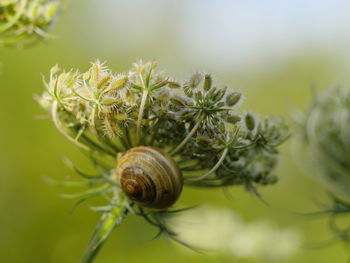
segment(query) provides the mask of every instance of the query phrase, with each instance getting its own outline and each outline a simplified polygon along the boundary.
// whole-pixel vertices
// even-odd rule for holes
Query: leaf
[[[86,179],[90,180],[91,181],[101,181],[103,180],[101,175],[92,175],[82,171],[78,167],[74,165],[72,161],[67,158],[64,158],[63,160],[66,165],[75,172],[79,175]]]
[[[105,184],[101,186],[96,188],[90,189],[86,191],[81,192],[72,194],[61,194],[60,196],[61,198],[70,199],[80,199],[92,197],[105,194],[111,191],[110,186],[111,185]]]

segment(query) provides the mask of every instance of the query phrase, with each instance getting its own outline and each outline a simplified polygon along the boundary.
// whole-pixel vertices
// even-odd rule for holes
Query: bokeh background
[[[350,31],[350,2],[338,0],[251,1],[225,0],[132,0],[128,1],[116,0],[76,0],[68,2],[53,32],[58,38],[26,49],[0,48],[0,262],[13,263],[63,263],[78,262],[99,216],[81,205],[73,214],[69,213],[74,202],[60,199],[58,195],[66,190],[46,185],[42,178],[43,174],[58,179],[63,179],[72,173],[63,165],[62,157],[67,156],[81,166],[88,166],[88,160],[56,131],[51,122],[37,117],[45,114],[33,99],[33,95],[42,91],[41,73],[48,75],[50,67],[57,63],[63,68],[78,68],[86,71],[90,62],[98,58],[106,62],[116,71],[126,71],[131,63],[139,59],[157,59],[161,69],[165,69],[168,74],[180,79],[187,78],[194,70],[213,72],[218,82],[242,91],[246,98],[241,108],[265,114],[282,115],[292,126],[292,112],[303,109],[312,96],[312,87],[317,90],[333,85],[349,85]],[[264,219],[279,227],[294,227],[303,235],[303,245],[295,255],[282,262],[346,262],[348,254],[340,243],[316,249],[311,247],[333,237],[327,227],[325,217],[305,217],[294,213],[316,211],[318,203],[327,200],[325,190],[314,181],[300,172],[294,162],[290,149],[291,141],[281,148],[282,156],[278,170],[280,181],[276,185],[260,189],[269,207],[239,187],[230,189],[232,198],[227,198],[221,190],[210,191],[186,188],[179,204],[183,206],[205,203],[213,207],[227,208],[238,214],[247,222]],[[181,249],[177,246],[162,239],[150,241],[157,231],[139,218],[130,216],[112,236],[96,261],[101,263],[126,262],[269,262],[265,259],[253,258],[238,259],[231,255],[219,254],[200,254]]]

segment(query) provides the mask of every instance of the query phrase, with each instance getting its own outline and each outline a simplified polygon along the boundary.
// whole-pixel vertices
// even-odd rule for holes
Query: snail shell
[[[140,146],[132,148],[118,156],[117,169],[117,177],[121,188],[130,199],[142,206],[156,210],[166,209],[175,203],[181,193],[183,185],[183,176],[177,164],[170,155],[157,148],[146,146]]]

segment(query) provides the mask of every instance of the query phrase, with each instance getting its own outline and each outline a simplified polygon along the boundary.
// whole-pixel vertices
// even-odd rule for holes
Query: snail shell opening
[[[181,193],[183,185],[183,176],[177,164],[170,155],[157,148],[148,146],[141,146],[132,148],[118,156],[117,169],[117,176],[120,187],[128,197],[136,203],[144,207],[156,210],[166,209],[175,203]]]

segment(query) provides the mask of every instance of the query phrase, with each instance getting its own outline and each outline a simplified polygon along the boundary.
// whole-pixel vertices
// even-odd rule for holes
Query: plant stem
[[[173,155],[181,149],[193,135],[197,130],[199,126],[204,118],[204,115],[200,115],[198,120],[194,127],[192,129],[189,133],[179,145],[169,153],[172,155]]]
[[[58,109],[57,101],[54,101],[52,105],[52,118],[55,125],[58,131],[60,131],[64,136],[65,137],[74,144],[83,149],[89,152],[90,150],[87,146],[81,143],[70,135],[69,134],[64,128],[61,123],[60,121],[57,113]]]
[[[128,128],[124,126],[123,129],[123,130],[125,137],[127,143],[129,148],[133,147],[132,146],[132,142],[130,136],[130,132]]]
[[[228,152],[228,147],[226,147],[222,153],[221,157],[220,158],[214,167],[209,171],[203,175],[195,178],[190,178],[186,180],[190,181],[198,181],[203,179],[207,177],[216,171],[220,166],[224,160]]]
[[[120,225],[123,219],[128,211],[126,207],[114,207],[111,211],[103,214],[98,223],[95,229],[91,239],[80,263],[92,263],[95,259],[98,253],[111,233],[116,227]]]
[[[92,110],[90,118],[91,127],[91,131],[93,134],[98,140],[100,142],[107,147],[108,147],[109,150],[107,151],[111,151],[115,156],[119,151],[120,153],[120,149],[115,149],[112,145],[112,144],[107,143],[100,134],[101,133],[97,130],[96,125],[95,119],[97,114],[97,112],[95,106]]]
[[[136,145],[139,145],[141,141],[141,133],[142,123],[143,115],[145,107],[147,100],[148,94],[148,90],[146,89],[144,89],[142,96],[142,98],[139,112],[137,124],[136,139]]]

